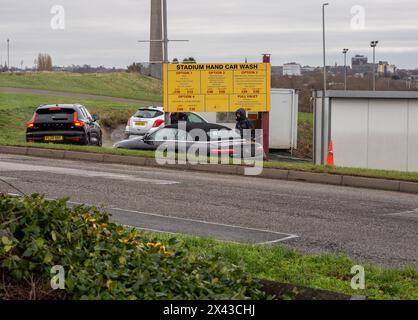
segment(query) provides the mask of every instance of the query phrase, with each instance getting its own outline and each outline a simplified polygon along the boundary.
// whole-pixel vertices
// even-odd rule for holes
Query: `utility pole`
[[[161,17],[156,17],[157,13],[160,12],[158,5],[161,3],[162,20],[162,24],[163,30],[162,39],[158,39],[142,40],[138,40],[138,42],[142,43],[146,42],[151,44],[151,46],[156,43],[162,43],[163,45],[162,59],[157,61],[153,61],[157,55],[150,54],[150,63],[169,63],[168,46],[168,42],[187,42],[190,40],[172,40],[168,39],[168,17],[167,0],[151,0],[154,4],[156,9],[156,13],[154,11],[154,15],[151,15],[151,19],[157,19],[158,25]],[[161,35],[158,31],[158,26],[156,29],[156,34]],[[150,25],[153,25],[152,21]]]
[[[168,17],[167,0],[151,0],[151,8],[154,8],[158,14],[151,14],[151,19],[157,19],[158,25],[156,29],[158,32],[158,27],[160,26],[161,16],[158,16],[161,10],[162,15],[162,24],[163,30],[162,39],[139,40],[138,42],[148,42],[152,45],[158,43],[163,44],[163,50],[162,61],[152,61],[154,56],[151,51],[150,58],[150,63],[166,64],[170,63],[168,51],[168,46],[169,42],[187,42],[190,40],[168,40]],[[168,124],[169,122],[169,113],[165,111],[165,123]],[[151,21],[151,26],[153,26],[153,21]]]
[[[7,39],[7,54],[8,58],[7,58],[8,60],[7,65],[7,69],[10,70],[10,39]]]
[[[161,39],[154,38],[154,40],[152,36],[150,40],[140,40],[137,42],[149,42],[152,46],[150,54],[150,63],[166,64],[171,62],[168,55],[168,44],[170,41],[177,42],[187,42],[190,40],[168,40],[168,17],[167,0],[151,0],[151,34],[154,30],[154,36],[160,37],[160,33],[161,27],[160,22],[162,19],[162,26],[163,30]],[[152,61],[155,60],[162,60],[154,58],[162,56],[154,49],[156,48],[155,43],[163,44],[162,61]],[[168,124],[170,119],[168,112],[165,112],[165,123]],[[158,26],[155,26],[154,21],[152,19],[156,19]]]
[[[162,6],[163,16],[163,59],[165,64],[168,63],[169,63],[168,52],[168,32],[167,5],[167,0],[162,0],[163,2]]]
[[[375,53],[377,45],[380,42],[378,41],[371,41],[371,46],[373,49],[373,91],[376,91],[376,62],[376,57]]]
[[[343,48],[344,60],[344,89],[346,92],[347,88],[347,58],[346,60],[347,56],[347,52],[350,50],[346,48],[344,50]]]

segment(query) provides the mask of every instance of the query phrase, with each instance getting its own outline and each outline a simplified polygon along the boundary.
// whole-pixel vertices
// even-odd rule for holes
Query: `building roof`
[[[353,98],[374,99],[418,99],[418,91],[355,91],[333,90],[329,90],[325,92],[325,98]],[[323,97],[323,91],[316,91],[318,97]]]

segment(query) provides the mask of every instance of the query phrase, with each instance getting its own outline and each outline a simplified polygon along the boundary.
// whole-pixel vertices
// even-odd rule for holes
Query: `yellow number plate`
[[[44,139],[46,141],[63,141],[63,136],[45,136]]]
[[[136,122],[135,125],[141,127],[145,127],[146,126],[146,122]]]

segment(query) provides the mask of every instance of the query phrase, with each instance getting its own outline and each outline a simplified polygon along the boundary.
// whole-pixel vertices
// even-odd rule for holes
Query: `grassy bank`
[[[401,269],[388,269],[359,263],[343,255],[307,255],[279,246],[266,246],[233,244],[210,239],[175,235],[187,245],[192,253],[208,257],[218,254],[226,261],[235,265],[240,265],[253,276],[257,278],[298,285],[352,295],[362,295],[374,299],[418,299],[418,269],[412,266]],[[351,267],[361,264],[365,269],[365,275],[366,289],[358,291],[351,289]],[[152,234],[157,241],[166,242],[173,236],[163,234],[157,234]]]
[[[36,89],[92,94],[98,95],[154,101],[162,101],[162,85],[161,81],[150,77],[125,72],[97,74],[83,74],[59,72],[35,72],[31,73],[0,73],[0,87],[10,87]]]

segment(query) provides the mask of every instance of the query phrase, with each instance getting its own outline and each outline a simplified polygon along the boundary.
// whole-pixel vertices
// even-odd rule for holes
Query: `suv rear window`
[[[52,108],[54,107],[47,109],[40,109],[36,111],[37,116],[36,117],[36,122],[57,122],[62,121],[67,122],[71,122],[73,121],[75,109],[63,108],[58,108],[60,107]]]
[[[163,112],[157,110],[145,109],[140,109],[135,113],[134,117],[141,118],[147,118],[145,119],[155,118],[160,116],[164,114]]]

